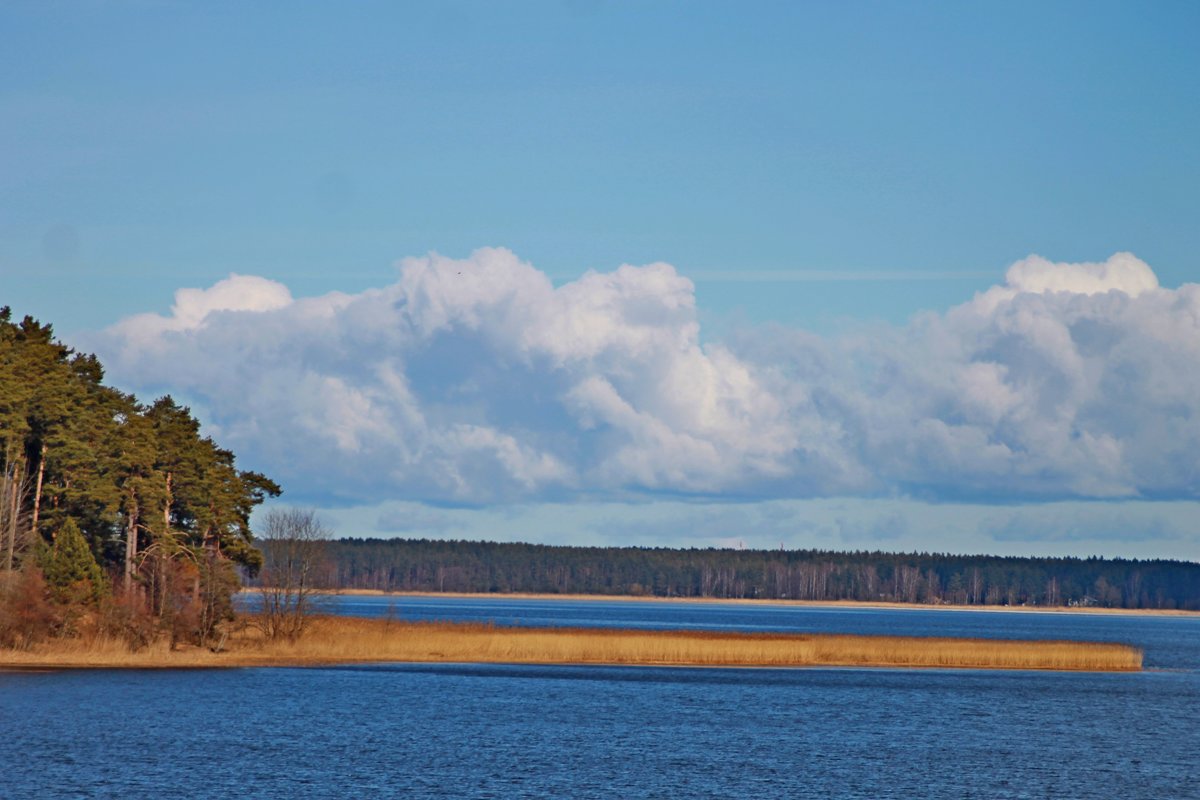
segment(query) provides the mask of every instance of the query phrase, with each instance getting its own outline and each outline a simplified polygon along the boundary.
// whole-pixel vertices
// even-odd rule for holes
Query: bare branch
[[[265,560],[259,576],[262,604],[259,625],[270,639],[285,638],[293,641],[302,634],[308,617],[314,610],[315,593],[322,587],[317,585],[321,567],[325,557],[325,546],[332,534],[312,510],[296,509],[276,509],[269,512],[257,537]]]

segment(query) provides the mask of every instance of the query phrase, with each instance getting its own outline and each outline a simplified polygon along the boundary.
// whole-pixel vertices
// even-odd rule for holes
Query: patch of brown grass
[[[322,617],[314,619],[306,635],[296,642],[266,641],[250,630],[231,638],[226,651],[217,653],[195,647],[170,651],[164,643],[133,653],[118,639],[57,640],[26,651],[0,651],[0,668],[73,667],[185,668],[190,667],[288,666],[372,662],[432,662],[777,667],[841,666],[909,668],[953,668],[1136,671],[1142,668],[1142,651],[1129,645],[1102,643],[841,635],[794,635],[595,629],[525,628],[449,623],[410,623],[360,618]]]

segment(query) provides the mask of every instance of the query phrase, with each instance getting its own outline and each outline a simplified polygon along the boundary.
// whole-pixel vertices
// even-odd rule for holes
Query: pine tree
[[[76,353],[55,339],[52,327],[28,317],[16,324],[7,306],[0,309],[0,570],[8,581],[23,569],[32,574],[39,565],[46,570],[46,581],[61,603],[81,603],[105,590],[104,570],[118,576],[128,602],[145,605],[175,637],[180,631],[178,620],[200,617],[201,622],[185,634],[203,641],[229,613],[231,593],[237,589],[236,563],[254,570],[263,563],[249,526],[250,514],[267,497],[279,495],[280,488],[264,475],[236,470],[233,454],[202,435],[199,421],[168,395],[145,407],[134,397],[103,385],[104,369],[94,356]]]
[[[107,586],[101,569],[73,518],[68,518],[57,534],[52,546],[42,542],[39,560],[43,576],[54,600],[61,605],[85,605],[97,603],[106,590]]]

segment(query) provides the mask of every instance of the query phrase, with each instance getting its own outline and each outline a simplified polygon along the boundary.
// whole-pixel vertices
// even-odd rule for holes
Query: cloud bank
[[[235,274],[208,289],[180,289],[170,315],[131,316],[86,343],[102,357],[116,383],[145,394],[168,391],[193,404],[220,442],[282,481],[292,497],[319,502],[368,503],[385,498],[455,504],[661,496],[784,498],[904,495],[928,499],[996,502],[1085,498],[1197,498],[1200,487],[1200,285],[1162,289],[1149,266],[1125,252],[1096,264],[1056,264],[1034,255],[1009,267],[1004,282],[943,313],[927,313],[908,323],[830,339],[772,325],[748,330],[726,343],[701,343],[692,283],[669,265],[624,266],[555,287],[546,275],[505,249],[480,249],[463,260],[434,255],[403,260],[395,284],[359,293],[295,299],[282,283]]]

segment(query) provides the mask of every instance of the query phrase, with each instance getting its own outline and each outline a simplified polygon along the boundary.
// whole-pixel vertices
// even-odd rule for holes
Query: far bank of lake
[[[1020,605],[957,604],[947,603],[931,604],[840,600],[836,601],[703,597],[667,597],[652,595],[613,595],[591,594],[431,592],[400,591],[396,592],[365,589],[339,589],[320,592],[330,596],[397,598],[439,598],[473,600],[513,600],[603,602],[668,603],[798,607],[805,608],[917,610],[1020,613],[1085,614],[1151,616],[1179,616],[1200,618],[1200,611],[1173,609],[1131,609],[1096,606],[1042,606]],[[252,595],[256,590],[246,589],[241,594]]]

